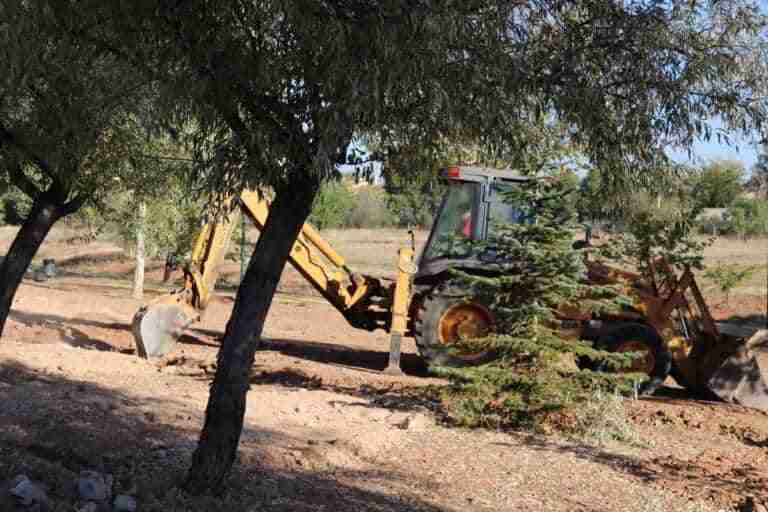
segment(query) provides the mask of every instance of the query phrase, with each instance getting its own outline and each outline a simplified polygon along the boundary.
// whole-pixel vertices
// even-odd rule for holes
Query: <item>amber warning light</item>
[[[460,171],[459,167],[455,166],[451,166],[443,170],[444,171],[440,174],[444,177],[449,178],[456,178],[460,177]]]

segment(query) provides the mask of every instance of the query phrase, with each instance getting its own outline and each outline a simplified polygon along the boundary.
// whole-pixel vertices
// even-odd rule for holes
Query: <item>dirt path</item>
[[[355,331],[331,308],[317,301],[279,297],[268,320],[265,343],[257,355],[239,459],[226,496],[190,500],[172,489],[187,467],[201,424],[219,336],[228,317],[231,299],[221,297],[208,309],[204,322],[180,343],[170,363],[162,368],[134,357],[129,322],[139,304],[118,287],[86,285],[82,280],[61,278],[45,283],[24,282],[0,348],[0,483],[22,472],[47,484],[59,510],[72,510],[71,482],[80,469],[95,468],[115,474],[117,490],[136,494],[142,510],[393,510],[458,511],[472,510],[623,511],[684,511],[725,509],[749,495],[767,498],[764,480],[768,472],[768,416],[721,404],[696,403],[671,397],[629,403],[628,407],[649,446],[638,448],[616,445],[593,447],[550,437],[450,429],[437,425],[426,403],[412,399],[408,389],[441,382],[427,375],[411,344],[405,347],[406,377],[396,378],[377,373],[386,363],[386,336]]]

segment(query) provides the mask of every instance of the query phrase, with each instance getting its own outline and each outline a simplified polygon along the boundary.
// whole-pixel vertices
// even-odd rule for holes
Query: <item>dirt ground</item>
[[[218,341],[230,312],[232,299],[226,285],[206,313],[204,321],[183,338],[166,365],[150,363],[136,358],[129,323],[141,302],[130,298],[126,283],[132,267],[109,243],[74,248],[61,240],[44,248],[60,260],[61,275],[42,284],[27,278],[18,294],[0,346],[0,484],[22,472],[46,485],[58,511],[74,510],[72,483],[80,470],[93,468],[114,474],[116,491],[136,495],[140,510],[431,511],[714,511],[735,509],[749,497],[768,503],[768,415],[732,405],[695,401],[673,386],[651,398],[626,402],[627,412],[642,434],[640,447],[614,443],[598,446],[552,436],[446,428],[416,389],[443,382],[427,374],[410,339],[405,347],[403,378],[379,374],[386,363],[387,337],[382,333],[367,333],[350,328],[334,309],[308,293],[297,274],[287,271],[267,322],[266,339],[257,353],[238,461],[224,496],[190,499],[174,489],[189,463],[203,419],[209,383],[213,375]],[[736,301],[714,312],[720,317],[762,309],[759,296],[739,295]],[[148,298],[161,291],[159,263],[150,272]],[[4,495],[0,493],[0,511],[11,510]]]

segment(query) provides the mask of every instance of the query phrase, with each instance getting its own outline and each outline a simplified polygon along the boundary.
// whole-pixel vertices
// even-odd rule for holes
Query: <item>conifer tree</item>
[[[499,224],[490,229],[487,241],[476,243],[472,249],[483,258],[495,260],[493,271],[481,275],[456,272],[456,278],[480,302],[489,306],[497,319],[494,332],[484,338],[462,340],[454,349],[463,353],[488,353],[493,355],[486,364],[469,367],[435,369],[455,382],[447,399],[456,421],[467,426],[531,426],[547,418],[552,412],[565,410],[583,401],[598,387],[610,388],[624,387],[638,375],[592,371],[597,366],[616,369],[627,366],[636,354],[614,354],[597,349],[588,341],[567,338],[565,318],[573,318],[575,312],[582,316],[614,309],[626,301],[614,286],[587,284],[583,249],[574,249],[573,242],[577,227],[573,213],[564,197],[568,192],[561,180],[535,179],[529,182],[516,185],[504,193],[506,202],[518,210],[518,222]]]

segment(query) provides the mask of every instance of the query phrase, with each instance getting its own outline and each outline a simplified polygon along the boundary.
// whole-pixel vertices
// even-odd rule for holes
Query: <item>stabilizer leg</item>
[[[395,332],[390,335],[390,344],[389,359],[387,367],[383,371],[384,374],[398,376],[403,375],[401,367],[401,349],[402,335],[399,333]]]

